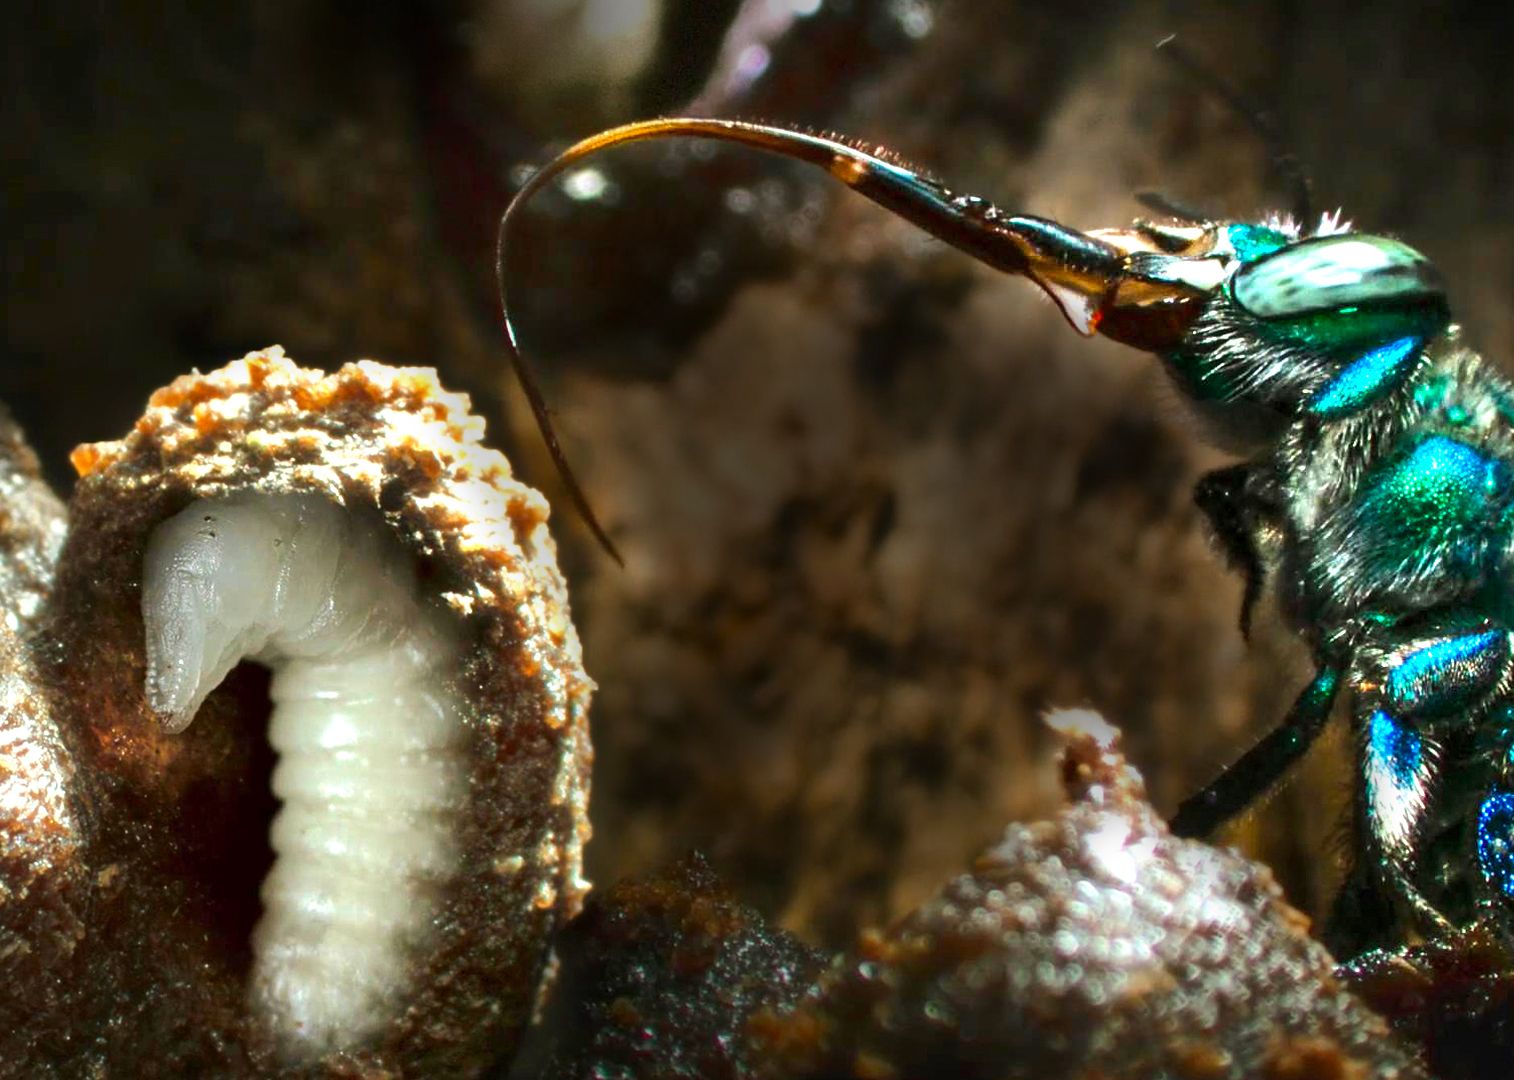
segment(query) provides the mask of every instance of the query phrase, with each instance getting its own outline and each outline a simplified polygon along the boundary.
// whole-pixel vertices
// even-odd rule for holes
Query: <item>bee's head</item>
[[[1163,349],[1191,394],[1203,401],[1257,403],[1287,414],[1312,414],[1326,419],[1355,412],[1399,387],[1413,369],[1424,347],[1450,325],[1450,313],[1442,277],[1423,254],[1395,239],[1348,231],[1328,217],[1319,231],[1302,237],[1285,223],[1251,224],[1231,223],[1205,226],[1183,250],[1157,257],[1182,260],[1186,277],[1197,284],[1196,266],[1207,272],[1204,305],[1180,339]],[[1169,265],[1159,271],[1172,276],[1180,272]],[[1161,264],[1149,258],[1146,274]]]

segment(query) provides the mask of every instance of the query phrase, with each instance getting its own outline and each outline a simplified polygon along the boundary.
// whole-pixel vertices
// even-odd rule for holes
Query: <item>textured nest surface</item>
[[[1070,1076],[1137,1078],[1172,1076],[1225,1080],[1360,1076],[1422,1078],[1412,1053],[1388,1038],[1387,1026],[1339,983],[1330,954],[1308,935],[1309,920],[1287,904],[1267,868],[1202,843],[1174,838],[1151,807],[1139,776],[1115,751],[1115,733],[1094,714],[1061,714],[1055,722],[1072,738],[1063,758],[1063,779],[1073,803],[1051,821],[1010,827],[1000,841],[920,909],[834,967],[794,1015],[775,1022],[767,1035],[779,1049],[770,1076],[1029,1078]]]
[[[702,857],[692,855],[662,874],[621,882],[595,895],[558,943],[562,962],[549,1013],[511,1073],[512,1080],[561,1080],[589,1076],[655,1076],[669,1080],[733,1080],[751,1076],[764,1055],[745,1038],[744,1024],[758,1010],[786,1008],[805,992],[826,963],[824,954],[767,922],[723,887]]]
[[[1426,1076],[1414,1054],[1423,1029],[1401,1044],[1337,976],[1331,957],[1308,933],[1309,920],[1285,902],[1269,870],[1227,851],[1173,837],[1147,801],[1141,777],[1118,754],[1115,731],[1092,713],[1063,713],[1054,722],[1066,739],[1061,776],[1069,805],[1050,820],[1011,827],[973,866],[889,930],[867,933],[801,994],[817,958],[728,898],[699,863],[684,864],[663,877],[620,885],[592,905],[564,937],[565,972],[542,1030],[552,1040],[547,1075],[785,1080],[943,1078],[947,1080],[1041,1080],[1056,1077],[1210,1080],[1416,1080]]]

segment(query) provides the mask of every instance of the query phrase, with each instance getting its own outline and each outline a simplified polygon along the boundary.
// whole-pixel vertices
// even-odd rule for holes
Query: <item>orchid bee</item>
[[[674,117],[630,124],[579,141],[530,178],[501,218],[497,255],[508,352],[570,494],[600,543],[617,554],[562,456],[540,392],[521,355],[503,285],[516,217],[533,196],[575,164],[612,147],[654,139],[701,138],[733,142],[816,165],[849,188],[998,271],[1026,278],[1050,297],[1075,333],[1107,337],[1154,354],[1224,448],[1246,447],[1245,459],[1202,477],[1194,494],[1227,557],[1245,576],[1241,631],[1266,587],[1311,651],[1316,672],[1274,730],[1179,808],[1172,825],[1179,834],[1203,837],[1249,806],[1305,753],[1344,697],[1355,748],[1355,870],[1338,905],[1370,927],[1350,942],[1355,951],[1488,918],[1514,928],[1514,563],[1514,389],[1460,340],[1442,277],[1426,257],[1399,239],[1357,231],[1333,214],[1313,216],[1303,183],[1292,213],[1254,222],[1201,220],[1189,213],[1085,233],[1048,219],[1005,212],[978,196],[957,192],[886,153],[844,139],[735,120]]]

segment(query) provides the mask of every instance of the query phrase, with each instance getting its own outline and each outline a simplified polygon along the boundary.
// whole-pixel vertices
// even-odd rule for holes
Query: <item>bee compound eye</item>
[[[1439,272],[1423,254],[1396,240],[1364,235],[1350,234],[1305,240],[1288,246],[1241,266],[1232,280],[1231,290],[1234,301],[1252,315],[1264,320],[1287,319],[1330,310],[1346,315],[1359,306],[1444,306],[1445,288]]]

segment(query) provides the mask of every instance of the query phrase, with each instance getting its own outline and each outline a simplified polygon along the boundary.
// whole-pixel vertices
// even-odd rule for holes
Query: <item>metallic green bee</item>
[[[1258,224],[1190,220],[1082,233],[1041,218],[1005,214],[980,198],[958,194],[911,169],[836,139],[750,123],[708,119],[664,119],[616,128],[576,144],[531,178],[504,215],[500,229],[500,279],[513,216],[532,195],[573,163],[608,147],[654,138],[691,136],[733,141],[813,163],[865,196],[997,269],[1026,277],[1047,292],[1078,333],[1103,335],[1154,353],[1229,445],[1244,441],[1252,456],[1202,479],[1195,494],[1229,556],[1247,575],[1242,627],[1266,580],[1311,649],[1318,672],[1277,728],[1179,810],[1173,826],[1181,835],[1204,835],[1247,806],[1301,756],[1322,729],[1343,684],[1349,688],[1358,758],[1356,875],[1339,904],[1336,946],[1352,952],[1491,916],[1514,928],[1514,496],[1514,389],[1458,341],[1441,276],[1424,256],[1398,240],[1355,232],[1328,214],[1313,228],[1286,217]],[[505,307],[510,352],[551,449],[585,518],[614,553],[561,458],[541,398],[520,358]]]

